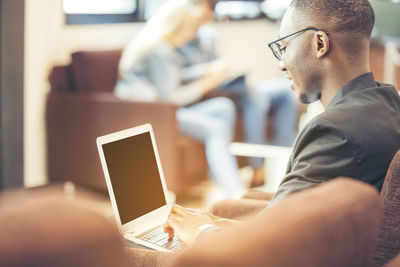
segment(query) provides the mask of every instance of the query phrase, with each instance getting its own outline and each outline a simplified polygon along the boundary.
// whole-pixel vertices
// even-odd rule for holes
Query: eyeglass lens
[[[282,60],[283,58],[283,56],[281,48],[279,44],[278,43],[274,43],[272,44],[271,45],[271,49],[273,53],[278,60]]]

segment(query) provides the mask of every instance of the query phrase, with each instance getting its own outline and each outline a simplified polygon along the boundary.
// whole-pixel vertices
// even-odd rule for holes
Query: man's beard
[[[319,73],[312,72],[312,68],[305,69],[305,73],[310,73],[308,80],[309,81],[307,87],[308,88],[304,94],[300,94],[299,99],[300,102],[304,104],[308,104],[313,103],[321,99],[321,93],[322,89],[321,82],[321,76],[317,74]]]
[[[299,101],[303,104],[310,104],[315,102],[321,99],[322,83],[320,70],[311,64],[306,58],[302,59],[303,64],[296,66],[298,75],[290,76],[292,77],[303,78],[298,81],[298,84],[301,84],[304,89],[306,89],[304,93],[299,91],[299,98],[298,96]]]
[[[305,94],[300,94],[299,99],[300,102],[304,104],[309,104],[317,101],[321,99],[321,89],[319,89],[315,88],[315,89],[310,90]]]

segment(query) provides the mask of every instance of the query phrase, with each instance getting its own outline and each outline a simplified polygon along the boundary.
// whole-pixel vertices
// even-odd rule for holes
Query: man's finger
[[[164,224],[164,232],[168,234],[170,240],[171,239],[174,237],[174,230],[170,225],[168,221]]]
[[[183,218],[178,215],[174,214],[170,214],[168,217],[167,221],[164,225],[164,232],[169,234],[169,238],[173,238],[175,230],[174,230],[177,226],[178,228],[179,223],[181,223],[182,219]]]
[[[187,210],[184,208],[178,205],[174,205],[171,210],[171,214],[177,214],[181,216],[183,216],[187,214]]]
[[[171,221],[182,222],[182,220],[183,218],[177,214],[173,213],[172,212],[169,216],[168,214],[168,222],[172,223],[171,222]]]
[[[169,218],[168,216],[168,221],[167,221],[170,227],[175,228],[179,225],[178,224],[182,221],[182,218],[177,215],[173,214],[170,214]]]

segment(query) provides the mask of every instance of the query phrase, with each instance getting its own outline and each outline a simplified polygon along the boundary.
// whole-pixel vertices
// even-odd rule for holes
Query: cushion
[[[381,203],[382,207],[381,214],[381,223],[379,236],[375,253],[374,262],[374,266],[382,266],[400,252],[400,151],[398,151],[392,161],[387,173],[381,192]]]
[[[76,91],[89,91],[91,92],[95,91],[112,92],[117,81],[118,77],[118,68],[119,60],[121,56],[122,50],[111,50],[107,51],[88,51],[76,52],[72,54],[71,70]]]
[[[57,66],[52,69],[50,74],[49,77],[49,82],[51,86],[51,90],[61,92],[67,92],[71,91],[75,88],[74,87],[71,80],[71,70],[70,66]]]

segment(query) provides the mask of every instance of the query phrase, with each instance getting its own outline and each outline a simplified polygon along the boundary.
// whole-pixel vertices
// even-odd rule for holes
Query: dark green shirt
[[[297,137],[288,165],[286,174],[270,204],[273,205],[285,198],[289,195],[340,176],[344,176],[363,181],[374,186],[380,191],[388,168],[393,157],[400,148],[400,98],[398,93],[392,85],[383,84],[375,81],[371,72],[359,76],[348,83],[336,94],[324,112],[315,118],[303,128]]]

